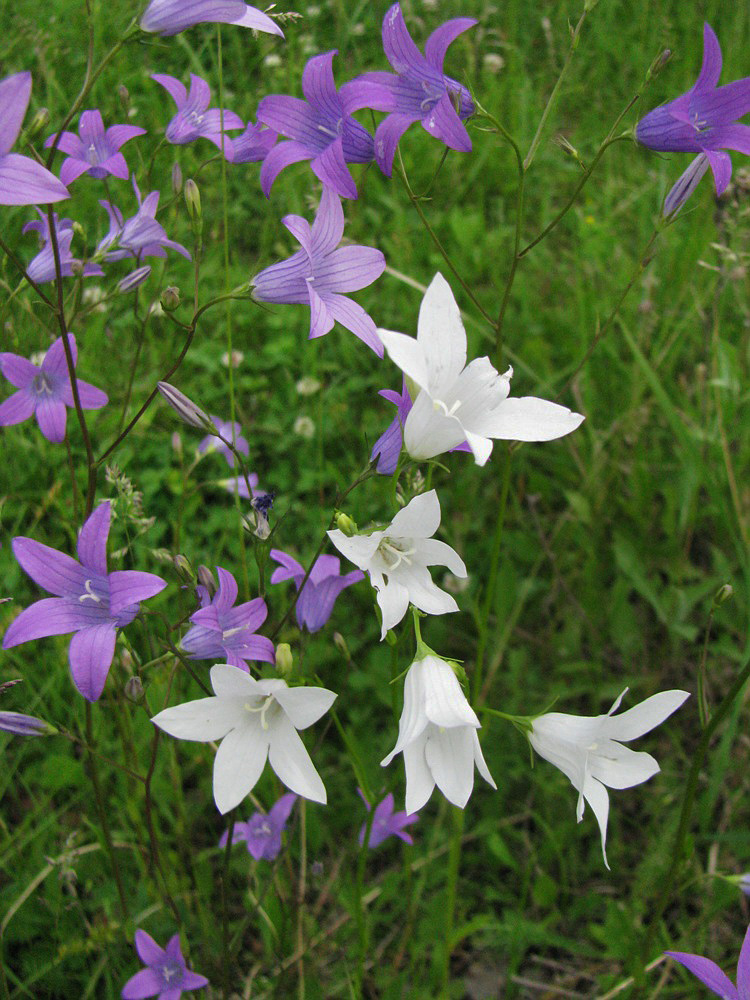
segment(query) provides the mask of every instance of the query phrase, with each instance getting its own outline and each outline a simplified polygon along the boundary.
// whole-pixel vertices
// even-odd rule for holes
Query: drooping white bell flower
[[[667,719],[689,696],[689,692],[674,690],[659,693],[619,715],[614,716],[628,688],[615,700],[608,714],[590,718],[558,713],[548,713],[533,719],[527,736],[537,753],[560,769],[579,792],[576,812],[579,823],[582,819],[586,801],[591,807],[599,824],[605,865],[609,868],[605,849],[609,804],[606,786],[617,789],[629,788],[645,781],[660,771],[657,761],[647,753],[634,751],[622,745],[648,732]]]
[[[410,603],[427,614],[438,615],[459,610],[456,600],[433,583],[427,566],[444,565],[457,577],[467,577],[465,563],[450,546],[432,537],[440,524],[440,506],[435,489],[411,499],[409,504],[397,513],[390,525],[383,529],[350,537],[338,529],[328,531],[329,537],[338,550],[360,569],[369,573],[382,615],[381,640],[386,633],[403,619]]]
[[[569,434],[581,424],[583,416],[555,403],[534,397],[509,398],[511,368],[501,376],[485,356],[467,363],[467,341],[459,310],[447,281],[437,272],[420,305],[417,338],[379,328],[378,333],[390,358],[419,389],[404,426],[404,445],[409,455],[419,461],[434,457],[467,441],[477,464],[485,465],[491,453],[494,439],[534,442],[553,440]]]
[[[297,731],[308,727],[322,717],[336,699],[336,694],[326,689],[314,687],[288,687],[284,680],[277,678],[257,680],[241,669],[228,664],[218,664],[211,667],[210,678],[215,695],[165,709],[152,719],[157,726],[176,738],[203,742],[222,740],[215,757],[213,779],[215,803],[222,814],[234,808],[254,787],[262,772],[267,759],[280,780],[292,791],[313,801],[327,803],[326,790]]]
[[[406,775],[405,807],[408,814],[416,812],[427,802],[436,784],[450,802],[463,809],[473,790],[475,764],[481,775],[492,787],[496,786],[483,757],[477,734],[480,723],[464,694],[451,665],[436,655],[427,655],[413,663],[405,677],[403,710],[399,722],[399,732],[396,745],[381,763],[386,767],[398,753],[403,752]]]

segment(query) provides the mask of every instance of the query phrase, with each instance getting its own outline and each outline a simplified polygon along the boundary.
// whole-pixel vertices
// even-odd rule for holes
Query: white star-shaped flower
[[[586,801],[591,807],[599,824],[605,865],[609,868],[605,849],[609,804],[606,786],[617,789],[629,788],[645,781],[660,771],[658,763],[649,753],[633,751],[622,745],[652,730],[677,710],[689,696],[688,691],[672,690],[657,694],[619,715],[614,715],[628,689],[626,688],[616,700],[607,714],[591,718],[558,713],[548,713],[532,720],[532,728],[528,735],[532,746],[540,756],[552,763],[565,774],[579,793],[576,812],[579,823],[582,819]]]
[[[449,663],[435,655],[428,655],[412,664],[405,678],[403,710],[400,719],[397,743],[381,764],[386,767],[397,753],[403,752],[406,775],[405,807],[408,814],[416,812],[427,802],[436,784],[451,803],[464,808],[473,790],[475,763],[481,775],[492,787],[496,786],[484,760],[477,736],[480,723],[464,694],[453,670]]]
[[[444,564],[456,577],[467,577],[465,563],[450,546],[432,537],[440,524],[440,506],[435,489],[412,499],[408,505],[398,512],[389,526],[366,535],[347,536],[340,530],[330,530],[328,534],[336,548],[360,569],[369,573],[382,615],[381,639],[404,618],[410,603],[427,614],[438,615],[459,610],[456,600],[433,583],[427,566]]]
[[[213,778],[215,802],[222,815],[237,806],[256,784],[268,759],[279,779],[294,793],[317,802],[327,803],[326,790],[297,731],[308,727],[322,717],[336,699],[336,694],[326,689],[313,687],[289,688],[283,679],[257,680],[241,669],[228,664],[219,664],[211,667],[210,676],[215,695],[166,709],[151,719],[157,726],[176,738],[204,742],[222,740],[215,757]]]
[[[419,461],[437,456],[467,441],[477,464],[485,465],[491,453],[494,439],[534,442],[553,440],[569,434],[581,424],[583,416],[557,404],[534,397],[508,398],[512,368],[501,376],[485,356],[467,363],[467,340],[457,304],[446,280],[438,272],[428,288],[420,306],[417,338],[379,328],[378,333],[390,358],[419,389],[404,426],[404,445],[409,455]]]

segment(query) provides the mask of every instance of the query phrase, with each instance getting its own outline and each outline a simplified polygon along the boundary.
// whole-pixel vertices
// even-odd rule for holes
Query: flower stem
[[[365,828],[364,839],[357,860],[357,866],[355,888],[355,916],[359,940],[359,948],[357,974],[355,986],[355,995],[361,996],[365,961],[367,953],[369,940],[369,928],[366,910],[362,904],[367,859],[376,803],[372,802],[368,813]]]
[[[228,1000],[231,995],[233,986],[233,979],[230,966],[229,934],[227,900],[227,891],[230,862],[236,816],[235,812],[231,815],[227,835],[227,841],[224,852],[220,887],[221,901],[222,946],[224,981],[223,993],[224,1000]]]

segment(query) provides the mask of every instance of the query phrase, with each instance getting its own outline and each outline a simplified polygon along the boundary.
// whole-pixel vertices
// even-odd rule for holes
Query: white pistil
[[[433,402],[433,406],[435,410],[442,410],[445,417],[453,417],[456,413],[462,404],[460,400],[456,400],[449,409],[445,403],[442,400],[436,399]]]
[[[379,547],[381,552],[389,557],[393,557],[396,559],[391,565],[389,559],[385,559],[389,564],[390,571],[394,571],[403,561],[407,565],[411,565],[410,556],[416,553],[417,549],[413,547],[409,549],[402,550],[387,540],[383,540]]]
[[[247,629],[248,625],[243,625],[237,627],[225,630],[222,633],[222,640],[225,640]]]
[[[273,695],[267,695],[258,706],[254,706],[250,703],[245,703],[244,707],[247,712],[254,713],[260,713],[261,723],[262,729],[266,731],[270,728],[266,718],[266,714],[270,707],[273,701]]]
[[[86,593],[82,594],[79,598],[79,602],[82,602],[88,599],[90,599],[96,603],[101,603],[102,598],[93,592],[91,588],[92,583],[91,579],[87,579],[84,585]]]

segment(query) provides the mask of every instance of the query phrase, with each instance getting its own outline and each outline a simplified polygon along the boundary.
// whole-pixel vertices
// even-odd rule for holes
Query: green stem
[[[97,808],[104,842],[113,872],[118,893],[121,915],[121,919],[126,922],[129,918],[129,914],[122,879],[116,858],[109,823],[107,809],[104,802],[97,761],[93,733],[93,726],[91,702],[85,701],[85,720],[87,751],[89,765]]]
[[[358,855],[355,888],[355,918],[357,926],[359,941],[358,963],[355,995],[361,996],[365,961],[368,949],[369,929],[366,911],[362,904],[367,857],[375,811],[377,803],[371,802],[367,817],[364,834],[364,839]]]
[[[227,841],[224,852],[221,880],[222,940],[222,945],[224,980],[224,1000],[229,1000],[233,987],[233,978],[231,973],[230,962],[229,934],[227,900],[227,890],[232,846],[236,815],[233,813],[230,819],[227,835]]]
[[[484,657],[488,639],[490,614],[493,607],[507,502],[509,492],[512,449],[509,444],[506,449],[502,473],[500,500],[490,560],[490,569],[487,587],[479,617],[479,635],[476,660],[473,679],[473,700],[478,701],[481,692]]]
[[[528,170],[533,160],[541,140],[546,123],[556,100],[559,91],[566,76],[574,53],[578,45],[580,33],[589,10],[585,8],[576,26],[571,32],[571,41],[565,61],[545,107],[537,129],[523,163],[524,172]]]
[[[668,904],[679,871],[685,859],[685,842],[689,827],[701,769],[704,763],[712,737],[720,724],[726,717],[750,677],[750,658],[741,671],[735,682],[708,722],[699,741],[686,782],[679,822],[672,849],[670,853],[671,861],[666,877],[662,881],[662,889],[647,926],[647,933],[644,937],[644,950],[652,941],[655,930]]]
[[[397,153],[399,161],[399,174],[404,184],[408,196],[417,211],[424,226],[433,242],[448,266],[469,298],[483,317],[491,327],[495,328],[495,322],[476,297],[472,289],[460,274],[447,251],[429,222],[421,206],[419,198],[415,195],[408,180],[403,162],[398,148]]]
[[[444,950],[443,954],[440,997],[449,1000],[450,994],[450,962],[452,951],[452,940],[454,931],[455,909],[458,877],[460,864],[462,839],[464,823],[464,811],[456,806],[451,806],[452,818],[452,830],[446,877],[446,884]]]

